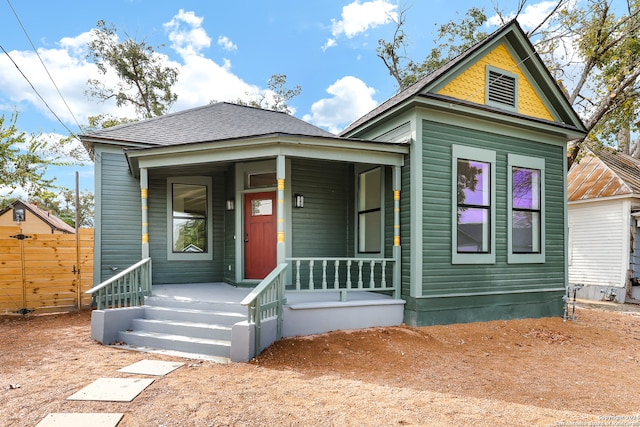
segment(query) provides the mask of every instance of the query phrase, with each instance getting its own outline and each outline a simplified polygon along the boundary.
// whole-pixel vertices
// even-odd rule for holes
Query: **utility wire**
[[[34,86],[20,68],[14,60],[0,43],[0,48],[4,53],[11,61],[15,66],[20,73],[38,96],[40,98],[47,108],[62,125],[73,137],[77,138],[74,132],[69,129],[69,128],[60,118],[53,110]]]
[[[10,0],[7,0],[7,2],[30,44],[56,90],[73,119],[77,126],[81,131],[82,128],[68,104],[55,82],[43,60],[34,44],[31,39],[27,31],[16,12],[12,5]],[[62,122],[60,119],[51,109],[47,104],[47,107],[62,124]],[[17,65],[5,50],[3,48],[1,49],[6,53],[19,70],[19,68]],[[67,128],[69,127],[63,125],[71,134],[75,136],[76,135]],[[26,77],[21,70],[21,74],[26,78]],[[29,83],[33,89],[33,85],[29,82]],[[42,100],[42,96],[38,95]]]

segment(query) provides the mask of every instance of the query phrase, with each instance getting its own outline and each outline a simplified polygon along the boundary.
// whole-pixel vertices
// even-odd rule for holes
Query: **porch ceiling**
[[[156,147],[144,149],[129,149],[125,151],[130,170],[137,178],[140,168],[151,168],[210,163],[218,163],[273,158],[280,155],[291,157],[364,163],[372,163],[393,166],[404,166],[404,157],[409,151],[409,143],[388,143],[376,141],[352,140],[341,138],[328,138],[275,134],[266,136],[165,147]]]

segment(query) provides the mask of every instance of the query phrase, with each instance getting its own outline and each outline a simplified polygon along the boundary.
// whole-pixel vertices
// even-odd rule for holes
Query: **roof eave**
[[[130,148],[124,150],[130,171],[137,177],[139,170],[140,160],[156,157],[165,157],[175,155],[191,155],[202,152],[224,152],[231,153],[235,150],[241,150],[245,153],[249,150],[258,150],[262,147],[285,146],[295,150],[299,148],[322,149],[329,149],[334,148],[342,150],[360,151],[379,154],[383,156],[403,156],[409,153],[409,143],[390,143],[378,141],[351,139],[336,137],[310,136],[286,134],[270,134],[244,138],[240,138],[225,140],[212,141],[205,143],[193,143],[169,146],[162,146],[142,148]],[[233,155],[228,158],[233,159]]]

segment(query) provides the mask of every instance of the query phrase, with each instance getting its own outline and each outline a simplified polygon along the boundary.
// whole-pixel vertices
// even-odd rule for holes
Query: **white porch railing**
[[[152,277],[152,265],[151,258],[146,258],[142,260],[96,286],[85,292],[88,294],[93,294],[97,305],[97,309],[110,308],[117,308],[137,306],[144,304],[144,296],[151,295]]]
[[[286,271],[288,267],[288,263],[281,263],[258,284],[242,301],[241,305],[248,307],[248,322],[255,324],[255,353],[258,354],[262,351],[261,338],[261,322],[271,317],[277,317],[277,324],[276,339],[280,339],[282,335],[283,305],[286,301],[285,294]]]
[[[376,292],[388,291],[392,292],[394,298],[398,298],[400,294],[396,271],[397,266],[394,258],[289,258],[286,260],[292,263],[293,273],[292,280],[295,291],[315,292],[330,291],[339,291],[341,301],[346,301],[347,292],[357,291]]]

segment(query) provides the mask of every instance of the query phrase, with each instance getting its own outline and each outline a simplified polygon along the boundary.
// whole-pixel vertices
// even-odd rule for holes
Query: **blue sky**
[[[154,46],[170,65],[178,68],[180,73],[175,90],[179,97],[171,112],[207,104],[213,100],[224,101],[247,97],[247,93],[263,93],[272,74],[286,74],[289,88],[299,84],[303,92],[290,103],[296,116],[335,133],[395,93],[395,82],[375,53],[378,38],[391,39],[395,27],[392,19],[400,9],[397,0],[214,1],[120,0],[79,2],[70,0],[44,1],[0,0],[0,44],[59,117],[64,125],[54,117],[6,55],[0,52],[0,113],[8,118],[16,109],[19,113],[18,126],[22,131],[42,133],[51,138],[68,134],[66,127],[79,134],[78,124],[85,125],[89,116],[105,113],[132,117],[134,112],[88,99],[84,94],[87,78],[97,76],[95,66],[86,60],[86,43],[98,19],[114,24],[118,30]],[[407,54],[414,58],[422,58],[432,46],[437,24],[461,17],[472,6],[485,7],[490,17],[495,0],[414,0],[410,5],[405,29],[411,41]],[[93,165],[52,168],[50,174],[56,176],[58,184],[73,188],[75,171],[80,171],[80,189],[93,191]],[[528,19],[534,22],[554,1],[533,1],[519,22],[526,28]],[[21,22],[65,100],[60,97],[21,27]],[[500,8],[509,13],[517,1],[499,1]]]

